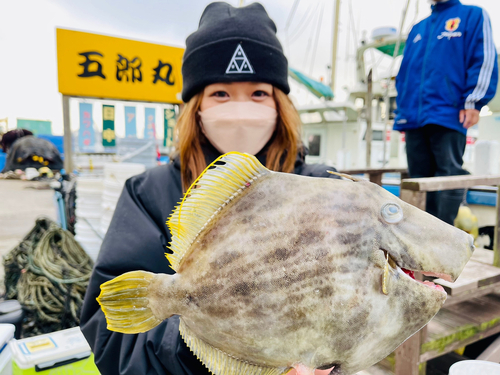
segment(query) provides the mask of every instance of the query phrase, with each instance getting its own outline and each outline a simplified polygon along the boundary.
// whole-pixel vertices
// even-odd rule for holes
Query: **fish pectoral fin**
[[[153,279],[156,275],[152,273],[143,271],[134,271],[126,273],[111,280],[101,285],[101,293],[97,299],[105,315],[107,323],[107,328],[112,331],[130,334],[145,332],[160,324],[162,320],[155,317],[149,306],[149,301],[147,289]]]
[[[188,328],[181,317],[180,319],[179,328],[181,336],[189,348],[211,373],[215,375],[281,375],[285,374],[291,370],[291,368],[280,368],[259,366],[236,358],[220,350],[200,339]]]

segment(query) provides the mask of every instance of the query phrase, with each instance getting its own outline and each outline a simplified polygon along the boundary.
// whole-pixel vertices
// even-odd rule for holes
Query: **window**
[[[300,116],[303,124],[321,123],[323,121],[322,118],[321,114],[318,112],[312,112],[310,113],[301,113]]]
[[[308,141],[309,155],[312,156],[320,156],[321,135],[313,134],[312,134],[308,136]]]
[[[383,131],[379,130],[372,130],[372,141],[383,141]],[[363,137],[363,140],[366,141],[366,130],[365,133]]]

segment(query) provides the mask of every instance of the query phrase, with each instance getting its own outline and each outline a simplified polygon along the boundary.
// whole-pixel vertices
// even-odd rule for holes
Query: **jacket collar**
[[[440,2],[436,3],[431,6],[433,12],[437,11],[441,11],[449,8],[453,6],[461,4],[460,0],[449,0],[445,2]]]

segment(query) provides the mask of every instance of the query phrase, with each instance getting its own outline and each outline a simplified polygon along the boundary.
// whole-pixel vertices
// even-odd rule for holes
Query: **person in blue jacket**
[[[459,0],[437,0],[433,2],[431,15],[413,27],[408,37],[401,68],[396,79],[397,97],[397,114],[393,129],[405,132],[409,173],[412,178],[469,174],[462,167],[468,129],[478,123],[480,110],[495,96],[498,80],[497,54],[493,40],[490,19],[486,11],[476,6],[463,5]],[[427,194],[427,211],[452,225],[463,197],[463,190],[454,190]]]

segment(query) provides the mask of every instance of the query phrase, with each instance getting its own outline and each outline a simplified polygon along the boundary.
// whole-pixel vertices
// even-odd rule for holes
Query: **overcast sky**
[[[9,128],[15,127],[16,118],[52,120],[54,133],[62,134],[62,115],[61,96],[58,92],[55,29],[59,27],[182,47],[187,36],[196,29],[203,9],[211,1],[203,0],[0,0],[0,95],[0,119],[9,117]],[[328,66],[331,62],[333,10],[334,0],[299,0],[293,18],[291,12],[295,0],[260,0],[277,25],[279,38],[284,46],[290,65],[315,79],[324,78],[325,82],[329,82]],[[335,93],[338,100],[345,97],[345,88],[354,83],[353,57],[356,46],[364,32],[369,37],[374,28],[386,26],[398,27],[406,0],[342,0],[337,67],[337,83]],[[492,20],[494,38],[498,47],[500,42],[500,0],[469,0],[462,3],[481,6],[489,12]],[[412,24],[429,15],[430,7],[428,0],[411,0],[404,31],[408,31]],[[314,100],[295,84],[291,95],[302,104]],[[383,61],[376,74],[383,75],[387,72]],[[378,55],[369,53],[366,60],[378,59]],[[231,4],[237,6],[241,0],[230,0]]]

